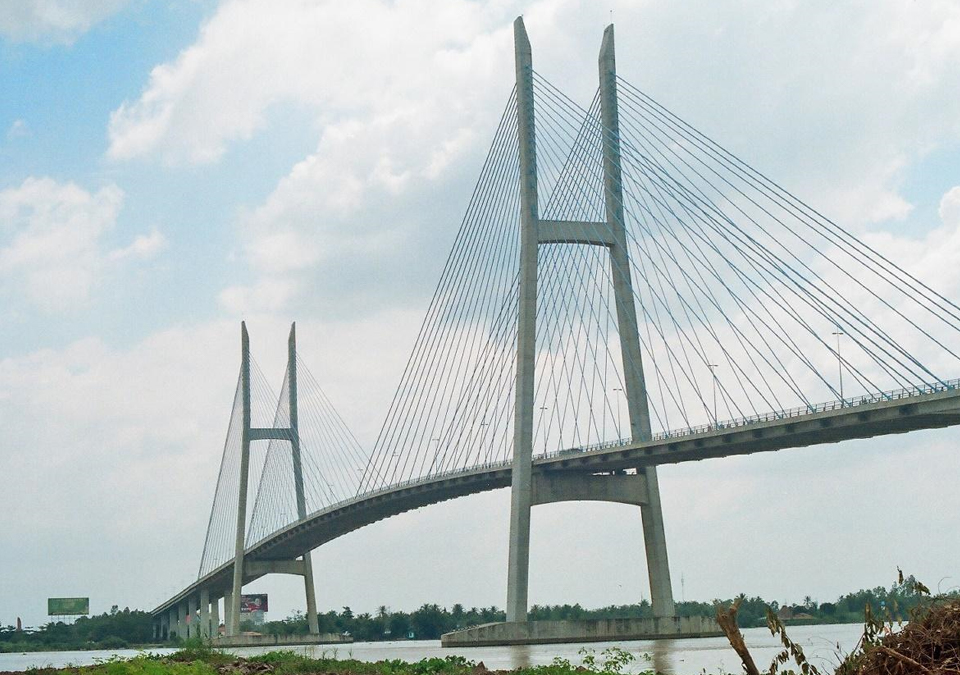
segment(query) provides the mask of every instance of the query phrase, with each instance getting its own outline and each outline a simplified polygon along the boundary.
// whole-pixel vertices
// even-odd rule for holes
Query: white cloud
[[[219,301],[222,307],[233,315],[243,316],[253,314],[278,313],[283,311],[292,297],[296,294],[297,290],[296,284],[288,280],[265,278],[253,287],[234,286],[224,289],[219,295]]]
[[[99,277],[102,264],[100,241],[103,234],[114,227],[123,199],[122,190],[111,184],[92,194],[72,183],[61,184],[49,178],[28,178],[21,186],[0,192],[0,220],[3,224],[2,241],[0,245],[0,274],[10,282],[18,283],[33,302],[48,311],[61,310],[86,302]]]
[[[129,0],[18,0],[0,3],[0,35],[17,42],[48,42],[68,44],[94,25],[120,10]]]
[[[155,230],[147,235],[140,235],[127,247],[112,250],[107,256],[112,260],[121,260],[130,258],[143,259],[151,258],[166,248],[167,244],[167,240],[161,232]]]
[[[23,119],[16,119],[11,125],[7,132],[6,136],[8,140],[28,136],[30,132],[28,125]]]
[[[950,189],[942,198],[939,207],[939,215],[944,225],[955,227],[960,227],[960,185]]]
[[[118,160],[157,153],[170,162],[209,162],[221,157],[227,142],[250,137],[264,122],[267,108],[283,100],[304,103],[320,113],[324,126],[349,110],[358,113],[345,119],[380,117],[379,125],[397,127],[391,118],[404,122],[403,127],[430,125],[438,115],[431,115],[430,108],[439,104],[438,114],[446,113],[455,105],[468,114],[471,100],[459,96],[471,87],[455,78],[478,74],[471,66],[477,57],[492,58],[491,50],[508,44],[501,11],[464,1],[389,4],[372,0],[350,3],[296,1],[280,4],[250,0],[225,1],[204,26],[196,43],[182,52],[176,60],[156,67],[143,94],[135,101],[125,103],[111,115],[109,155]],[[497,44],[477,44],[478,38],[496,30],[503,35]],[[347,125],[347,135],[357,134],[354,143],[364,143],[363,128]]]
[[[203,26],[196,42],[171,61],[155,66],[142,94],[111,113],[108,156],[116,160],[146,158],[173,164],[218,162],[228,147],[262,131],[278,105],[311,111],[319,136],[316,146],[279,179],[272,193],[238,218],[246,256],[257,278],[224,291],[220,301],[236,309],[241,285],[248,299],[267,288],[310,288],[321,312],[342,296],[353,309],[380,295],[385,301],[424,295],[430,290],[409,269],[432,272],[459,220],[513,78],[511,20],[522,12],[533,42],[535,67],[585,104],[596,85],[595,56],[607,10],[569,0],[489,3],[431,0],[390,3],[373,0],[351,3],[294,1],[282,5],[254,0],[225,0]],[[923,4],[884,0],[867,14],[847,6],[808,7],[755,1],[742,6],[719,2],[705,11],[676,3],[615,3],[619,72],[826,214],[852,229],[904,221],[914,208],[899,190],[903,177],[923,154],[960,132],[960,72],[950,66],[960,58],[960,7],[943,0]],[[388,294],[379,294],[373,284],[394,277]]]
[[[0,191],[0,275],[9,291],[24,295],[30,302],[46,312],[58,312],[84,306],[102,279],[107,259],[118,260],[133,256],[143,258],[154,254],[163,247],[164,237],[158,232],[140,237],[128,247],[106,254],[103,249],[103,239],[115,227],[124,197],[122,190],[112,183],[95,192],[90,192],[73,183],[60,183],[48,177],[40,178],[30,177],[19,186]]]

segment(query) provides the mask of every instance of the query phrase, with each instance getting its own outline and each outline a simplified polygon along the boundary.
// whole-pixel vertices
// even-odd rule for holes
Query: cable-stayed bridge
[[[251,355],[245,326],[242,331],[241,367],[197,581],[153,610],[158,635],[211,635],[223,609],[227,635],[239,632],[241,588],[268,573],[303,575],[310,631],[318,632],[311,550],[377,520],[457,497],[510,486],[511,494],[510,550],[507,579],[507,621],[526,621],[531,506],[561,501],[604,500],[639,506],[653,609],[658,618],[675,615],[656,466],[663,464],[798,447],[960,424],[959,354],[960,308],[896,259],[832,221],[689,125],[616,73],[612,25],[605,32],[599,59],[600,85],[592,101],[583,107],[534,70],[523,21],[515,21],[516,79],[458,233],[376,443],[368,452],[362,449],[297,354],[293,328],[280,397],[275,397]]]

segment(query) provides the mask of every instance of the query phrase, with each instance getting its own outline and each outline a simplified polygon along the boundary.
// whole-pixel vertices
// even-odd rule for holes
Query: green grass
[[[196,642],[187,644],[181,650],[169,655],[142,654],[130,659],[115,657],[90,666],[55,669],[44,668],[27,671],[29,675],[229,675],[233,673],[240,675],[264,674],[275,675],[477,675],[477,664],[461,656],[431,657],[415,662],[407,662],[396,659],[373,662],[337,658],[337,652],[324,653],[317,659],[291,651],[275,651],[243,659]],[[516,669],[515,675],[619,675],[635,660],[635,656],[614,646],[597,654],[592,650],[580,650],[581,664],[574,665],[569,660],[557,658],[549,665]],[[646,670],[639,675],[653,675],[652,671]]]

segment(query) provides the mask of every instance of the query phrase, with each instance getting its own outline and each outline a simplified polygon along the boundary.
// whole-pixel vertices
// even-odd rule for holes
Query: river
[[[575,664],[580,663],[579,649],[591,649],[598,653],[606,647],[616,645],[639,656],[630,669],[634,672],[650,668],[667,675],[698,675],[705,670],[708,675],[742,672],[740,662],[725,638],[688,639],[603,643],[443,649],[438,641],[408,641],[359,643],[331,646],[314,646],[290,648],[309,655],[318,656],[325,652],[340,658],[353,658],[369,661],[396,659],[415,661],[428,657],[459,654],[473,661],[482,662],[489,669],[511,669],[516,667],[548,664],[556,657],[566,658]],[[863,630],[861,624],[790,626],[787,633],[801,646],[811,663],[830,673],[839,661],[839,654],[847,653],[855,647]],[[134,657],[138,652],[130,650],[96,651],[13,653],[0,654],[0,671],[21,671],[32,667],[78,665],[86,665],[115,656]],[[780,648],[779,642],[765,628],[749,628],[742,632],[759,668],[764,671]],[[269,648],[238,648],[230,651],[243,656],[269,651]],[[173,649],[156,649],[157,653],[170,653]]]

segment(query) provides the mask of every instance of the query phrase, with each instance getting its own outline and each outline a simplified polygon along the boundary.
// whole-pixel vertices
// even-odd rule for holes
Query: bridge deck
[[[647,442],[620,442],[592,448],[569,449],[534,459],[534,473],[557,471],[594,473],[763,452],[951,426],[960,424],[960,390],[953,381],[940,389],[906,390],[873,397],[768,415],[762,418],[735,421],[678,432],[664,433]],[[511,479],[511,463],[501,462],[409,481],[354,497],[317,512],[282,529],[248,548],[244,556],[250,561],[292,559],[342,535],[391,516],[447,500],[509,486]],[[231,587],[232,560],[204,576],[153,610],[155,617],[204,587],[217,597]],[[247,584],[262,575],[251,575],[243,581]]]

